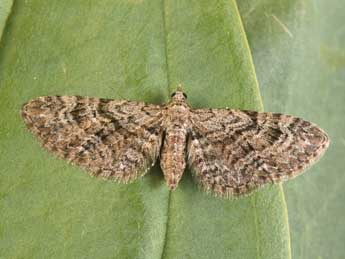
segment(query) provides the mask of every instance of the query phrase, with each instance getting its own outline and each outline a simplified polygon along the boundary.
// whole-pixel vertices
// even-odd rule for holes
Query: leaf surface
[[[0,4],[0,41],[3,32],[4,26],[5,28],[6,21],[10,12],[13,2],[12,0],[2,0],[2,2]]]
[[[290,258],[286,208],[281,187],[277,186],[264,188],[251,196],[235,200],[222,200],[205,194],[198,190],[187,170],[178,189],[170,193],[166,187],[161,172],[158,167],[134,184],[122,185],[91,178],[80,169],[54,157],[41,149],[35,138],[27,132],[19,115],[21,105],[29,99],[44,95],[82,95],[122,99],[142,100],[153,103],[165,103],[178,83],[182,83],[193,107],[228,107],[262,110],[261,100],[248,44],[235,1],[218,1],[214,3],[203,1],[147,1],[139,0],[119,1],[101,0],[96,2],[80,1],[49,1],[35,0],[15,2],[5,30],[0,51],[0,108],[2,112],[0,119],[0,204],[2,212],[0,216],[0,254],[7,258],[227,258]]]
[[[345,78],[345,53],[344,49],[345,35],[345,29],[343,25],[345,8],[345,2],[340,0],[322,1],[258,1],[247,0],[239,1],[239,5],[255,63],[266,110],[274,111],[296,115],[316,123],[329,134],[331,141],[330,147],[323,158],[305,174],[295,180],[284,185],[288,206],[292,245],[292,258],[343,258],[345,254],[345,248],[343,244],[345,237],[345,225],[340,223],[345,211],[345,193],[343,189],[345,182],[343,175],[345,164],[344,134],[345,130],[344,116],[345,112],[344,102],[345,98],[344,84]]]

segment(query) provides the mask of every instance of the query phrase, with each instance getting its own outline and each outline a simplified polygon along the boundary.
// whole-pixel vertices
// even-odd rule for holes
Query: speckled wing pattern
[[[194,176],[203,189],[219,196],[237,196],[246,194],[268,183],[276,183],[290,179],[300,174],[309,165],[319,157],[327,147],[329,142],[326,134],[316,125],[296,117],[275,113],[271,113],[225,109],[198,109],[192,111],[191,120],[191,134],[188,144],[188,164],[192,171]]]
[[[151,167],[158,157],[161,145],[163,131],[161,125],[162,118],[160,106],[130,101],[122,101],[74,96],[47,96],[35,99],[25,104],[22,109],[22,116],[29,130],[36,135],[44,147],[59,157],[67,160],[73,164],[78,165],[88,170],[92,175],[127,183],[142,175]]]
[[[49,96],[37,98],[26,103],[22,109],[22,116],[29,130],[37,136],[44,148],[73,164],[83,167],[93,175],[126,183],[130,182],[145,174],[158,158],[169,190],[173,190],[177,187],[186,167],[189,166],[197,182],[206,191],[222,197],[242,196],[268,183],[276,183],[290,179],[298,175],[320,156],[327,147],[329,142],[326,133],[316,125],[296,117],[281,114],[227,109],[192,109],[186,101],[187,97],[179,88],[166,105],[156,105],[132,101],[104,99],[76,96]]]

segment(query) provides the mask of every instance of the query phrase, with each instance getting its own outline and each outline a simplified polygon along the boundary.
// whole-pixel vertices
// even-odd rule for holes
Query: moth
[[[48,96],[35,98],[23,105],[21,113],[27,127],[39,140],[44,148],[71,163],[80,166],[88,171],[94,176],[110,179],[123,183],[129,183],[142,176],[154,165],[158,158],[169,190],[175,190],[187,166],[191,169],[193,176],[202,189],[222,197],[228,197],[245,195],[268,183],[276,183],[290,179],[300,174],[310,165],[319,158],[329,145],[329,139],[326,133],[314,124],[299,118],[284,114],[231,109],[192,109],[182,88],[178,88],[171,96],[171,100],[167,104],[157,105],[141,102],[77,96]]]

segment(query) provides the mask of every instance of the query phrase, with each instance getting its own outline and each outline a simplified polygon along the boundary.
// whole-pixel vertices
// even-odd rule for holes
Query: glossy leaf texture
[[[343,258],[345,254],[345,248],[343,244],[345,239],[345,226],[342,221],[345,210],[344,174],[345,162],[345,142],[344,138],[345,126],[344,118],[345,110],[344,102],[345,98],[345,53],[344,49],[345,35],[344,18],[345,2],[340,0],[323,1],[319,0],[313,1],[262,1],[246,0],[239,2],[239,7],[252,51],[255,65],[262,92],[264,103],[267,110],[297,115],[316,123],[326,130],[330,136],[331,144],[324,157],[304,175],[284,185],[288,206],[291,236],[292,258]]]
[[[8,0],[3,0],[0,4],[0,40],[1,38],[8,16],[10,13],[13,2],[14,1]]]
[[[267,187],[250,196],[235,200],[224,200],[207,195],[198,190],[187,170],[178,189],[170,193],[165,185],[161,171],[158,167],[137,182],[129,185],[123,185],[91,178],[80,169],[54,157],[41,149],[36,139],[26,131],[19,113],[22,104],[32,98],[44,95],[82,95],[121,99],[140,100],[153,103],[164,103],[178,84],[182,83],[193,107],[228,107],[262,110],[261,99],[249,48],[239,12],[235,1],[146,1],[142,0],[54,1],[33,0],[15,2],[5,28],[0,50],[0,207],[0,254],[6,258],[228,258],[290,258],[290,250],[286,207],[281,186]]]

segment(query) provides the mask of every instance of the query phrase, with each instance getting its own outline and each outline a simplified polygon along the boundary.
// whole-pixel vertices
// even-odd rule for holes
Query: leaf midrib
[[[170,93],[170,82],[171,84],[169,72],[168,49],[168,39],[167,34],[166,13],[166,7],[165,0],[162,0],[162,13],[163,29],[164,47],[165,61],[166,71],[167,83],[168,93]],[[168,236],[169,222],[170,218],[169,215],[171,200],[171,192],[169,189],[169,192],[167,202],[167,210],[166,214],[165,231],[164,238],[162,246],[161,258],[164,258],[165,256],[166,249]]]

